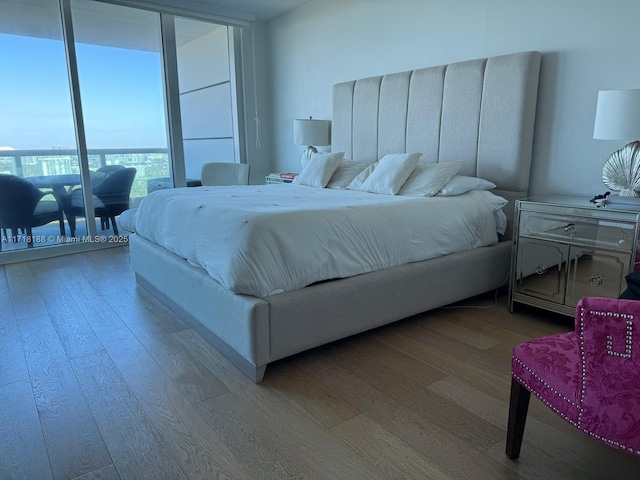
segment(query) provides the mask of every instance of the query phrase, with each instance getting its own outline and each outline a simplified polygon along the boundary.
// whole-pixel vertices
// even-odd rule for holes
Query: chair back
[[[616,442],[629,451],[640,452],[640,301],[631,300],[587,297],[578,302],[576,319],[576,330],[582,350],[582,410],[580,422],[581,429],[587,433],[606,442]]]
[[[127,168],[121,165],[106,165],[99,168],[93,172],[91,172],[91,182],[93,189],[101,183],[113,173]]]
[[[123,169],[127,168],[122,165],[119,165],[116,164],[112,165],[106,165],[101,167],[96,170],[96,172],[107,173],[105,174],[110,174]]]
[[[122,168],[112,173],[102,182],[93,188],[93,193],[102,203],[107,209],[115,211],[120,210],[118,213],[110,213],[116,215],[129,208],[130,196],[132,186],[137,170],[134,168]]]
[[[248,164],[217,162],[211,162],[203,165],[201,172],[201,181],[202,185],[210,186],[227,185],[247,185],[249,181],[250,166]]]
[[[19,176],[8,174],[0,174],[0,225],[2,228],[13,227],[19,227],[28,225],[33,214],[36,206],[45,193],[30,182]]]

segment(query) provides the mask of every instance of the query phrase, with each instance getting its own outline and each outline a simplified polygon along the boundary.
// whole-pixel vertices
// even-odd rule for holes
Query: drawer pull
[[[541,264],[540,264],[536,267],[535,272],[539,275],[541,275],[546,273],[547,272],[547,268],[545,265]]]
[[[564,229],[565,236],[566,235],[570,237],[575,237],[577,233],[577,230],[575,224],[568,224]]]
[[[594,275],[589,278],[589,283],[590,285],[595,287],[601,285],[603,281],[601,277],[598,275]]]

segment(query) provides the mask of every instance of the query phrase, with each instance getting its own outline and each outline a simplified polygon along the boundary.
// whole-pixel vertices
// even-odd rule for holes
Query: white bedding
[[[357,191],[324,189],[286,184],[276,185],[185,188],[159,190],[145,197],[139,206],[135,221],[136,233],[203,268],[216,280],[233,292],[261,297],[299,289],[318,281],[346,277],[492,244],[497,242],[494,207],[489,201],[499,198],[488,192],[473,191],[459,196],[422,198],[375,194]]]

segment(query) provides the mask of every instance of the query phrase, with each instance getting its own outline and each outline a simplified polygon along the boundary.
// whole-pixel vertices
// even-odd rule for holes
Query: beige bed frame
[[[202,269],[195,267],[163,248],[136,235],[130,235],[130,246],[132,264],[138,280],[194,327],[198,332],[256,383],[262,380],[267,364],[308,349],[497,288],[507,282],[512,248],[508,235],[495,245],[338,280],[317,284],[295,291],[263,298],[234,294],[215,281]],[[335,84],[333,95],[332,150],[346,152],[345,158],[374,162],[387,153],[420,151],[429,162],[464,161],[463,174],[479,176],[498,184],[496,193],[510,200],[507,212],[511,219],[514,199],[527,197],[540,61],[539,52],[523,52]]]

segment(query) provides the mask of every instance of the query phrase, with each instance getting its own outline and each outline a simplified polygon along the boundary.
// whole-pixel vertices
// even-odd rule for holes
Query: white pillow
[[[482,178],[456,175],[443,187],[440,190],[436,195],[441,196],[451,196],[463,194],[472,190],[490,190],[497,187],[495,184]]]
[[[449,182],[454,175],[462,168],[463,162],[447,162],[431,164],[424,162],[419,162],[399,192],[399,195],[416,196],[433,196],[445,185]]]
[[[326,186],[342,160],[345,152],[335,152],[333,153],[318,153],[312,156],[309,161],[295,180],[295,184],[323,188]]]
[[[501,209],[494,211],[494,217],[496,225],[496,232],[500,234],[500,235],[504,235],[506,231],[508,224],[508,220],[505,212]]]
[[[346,188],[350,190],[361,190],[363,184],[366,180],[376,168],[378,164],[378,162],[371,164],[362,171],[350,182]]]
[[[498,210],[502,208],[508,204],[508,200],[493,193],[488,191],[479,191],[479,193],[490,205],[494,211]]]
[[[337,169],[334,173],[326,187],[332,189],[345,189],[357,175],[370,165],[369,163],[350,160],[343,160]]]
[[[496,231],[503,236],[506,231],[508,219],[502,208],[508,204],[508,200],[492,193],[486,190],[479,190],[478,192],[489,204],[493,210],[496,223]]]
[[[379,161],[377,166],[367,178],[362,185],[361,190],[374,193],[394,195],[398,192],[409,177],[416,166],[422,153],[398,153],[396,154],[387,154]]]

